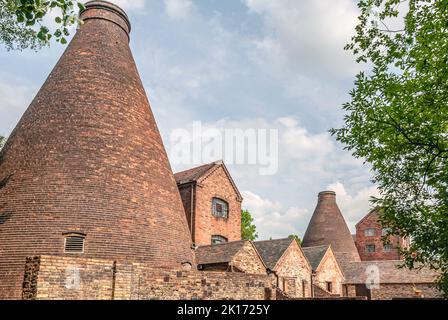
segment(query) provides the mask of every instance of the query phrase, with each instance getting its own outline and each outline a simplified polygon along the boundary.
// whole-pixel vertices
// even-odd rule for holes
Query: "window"
[[[302,297],[304,297],[305,299],[306,295],[306,288],[307,282],[304,280],[302,280]]]
[[[365,246],[365,251],[371,253],[375,252],[375,245],[371,244],[369,244]]]
[[[328,292],[332,292],[332,282],[326,282],[326,288]]]
[[[392,250],[392,245],[390,244],[385,244],[383,247],[383,251],[386,252],[391,252]]]
[[[389,228],[383,228],[382,231],[382,236],[384,236],[388,235],[388,233],[392,230]]]
[[[228,203],[225,201],[221,199],[217,198],[213,198],[212,201],[212,214],[217,217],[228,218]]]
[[[228,241],[227,238],[224,237],[219,235],[213,235],[211,238],[211,244],[213,245],[217,244],[226,243]]]
[[[365,229],[364,234],[365,232],[365,236],[375,236],[375,229],[373,228],[369,228]]]
[[[64,248],[64,252],[67,253],[83,253],[84,251],[84,246],[85,234],[77,233],[66,233],[68,234],[63,234],[65,235]]]

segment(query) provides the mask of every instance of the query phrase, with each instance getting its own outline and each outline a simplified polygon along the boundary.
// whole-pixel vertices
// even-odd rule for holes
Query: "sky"
[[[195,123],[200,122],[203,128],[220,132],[227,129],[276,130],[278,137],[278,169],[275,174],[260,175],[259,164],[228,164],[227,166],[244,198],[242,206],[253,214],[260,239],[278,238],[296,234],[302,237],[315,207],[319,190],[334,190],[337,194],[337,201],[350,229],[370,210],[369,197],[378,195],[376,187],[372,184],[369,166],[351,156],[327,131],[343,126],[342,104],[348,101],[355,74],[366,67],[355,63],[353,56],[343,48],[353,34],[358,14],[356,2],[352,0],[130,0],[113,0],[127,12],[132,25],[130,45],[173,168],[174,172],[193,167],[194,163],[180,163],[174,156],[173,132],[180,130],[192,131]],[[56,43],[39,51],[8,51],[0,46],[0,135],[7,135],[11,132],[63,52],[65,47]]]

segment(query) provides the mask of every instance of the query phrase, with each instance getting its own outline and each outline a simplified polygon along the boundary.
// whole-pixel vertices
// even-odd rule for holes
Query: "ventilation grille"
[[[79,236],[69,236],[65,238],[65,249],[64,249],[66,253],[83,253],[84,249],[84,238]]]

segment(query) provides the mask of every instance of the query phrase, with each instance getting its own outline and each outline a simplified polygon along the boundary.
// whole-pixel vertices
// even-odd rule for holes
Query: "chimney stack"
[[[152,112],[129,47],[130,22],[122,9],[106,1],[90,1],[81,15],[84,22],[17,125],[0,154],[0,260],[0,299],[21,299],[24,266],[26,256],[53,255],[143,262],[155,267],[181,268],[183,263],[189,262],[194,266],[194,255],[191,249],[191,240],[183,207],[174,177]],[[74,249],[65,247],[66,239],[71,233],[83,238],[83,251],[76,254],[65,252]]]
[[[335,253],[339,263],[344,267],[347,262],[354,261],[360,261],[360,257],[349,229],[339,208],[336,201],[336,193],[333,191],[323,191],[318,194],[318,202],[308,226],[302,241],[302,247],[308,247],[326,245],[330,245]]]

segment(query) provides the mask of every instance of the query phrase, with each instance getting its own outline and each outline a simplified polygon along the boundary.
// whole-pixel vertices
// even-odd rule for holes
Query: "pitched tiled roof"
[[[380,284],[383,283],[434,283],[438,274],[434,271],[427,268],[417,269],[410,270],[406,268],[399,269],[398,266],[402,265],[404,261],[394,260],[385,260],[383,261],[372,261],[352,262],[347,264],[345,270],[345,282],[349,284],[361,284],[366,283],[366,278],[375,274],[369,272],[372,267],[378,267]]]
[[[198,248],[196,251],[196,260],[198,265],[205,264],[209,264],[226,263],[230,262],[233,258],[240,250],[244,246],[247,241],[245,240],[241,240],[239,241],[234,241],[220,244],[200,246]]]
[[[203,165],[183,171],[174,174],[175,179],[177,184],[178,185],[195,182],[200,182],[201,179],[207,177],[208,173],[213,171],[217,169],[218,167],[222,167],[234,189],[239,200],[242,201],[243,199],[238,189],[223,161],[216,161],[211,163]]]
[[[216,162],[215,162],[203,165],[183,171],[174,174],[177,184],[181,184],[188,183],[196,181],[209,171],[212,168],[217,165],[220,165]]]
[[[286,250],[290,245],[292,241],[296,241],[292,238],[284,238],[286,239],[269,240],[253,242],[256,248],[262,258],[264,263],[266,267],[272,270],[274,269],[278,261]]]
[[[303,251],[306,257],[311,265],[312,269],[315,270],[317,269],[322,259],[330,246],[328,245],[321,245],[323,246],[318,246],[302,248]]]

